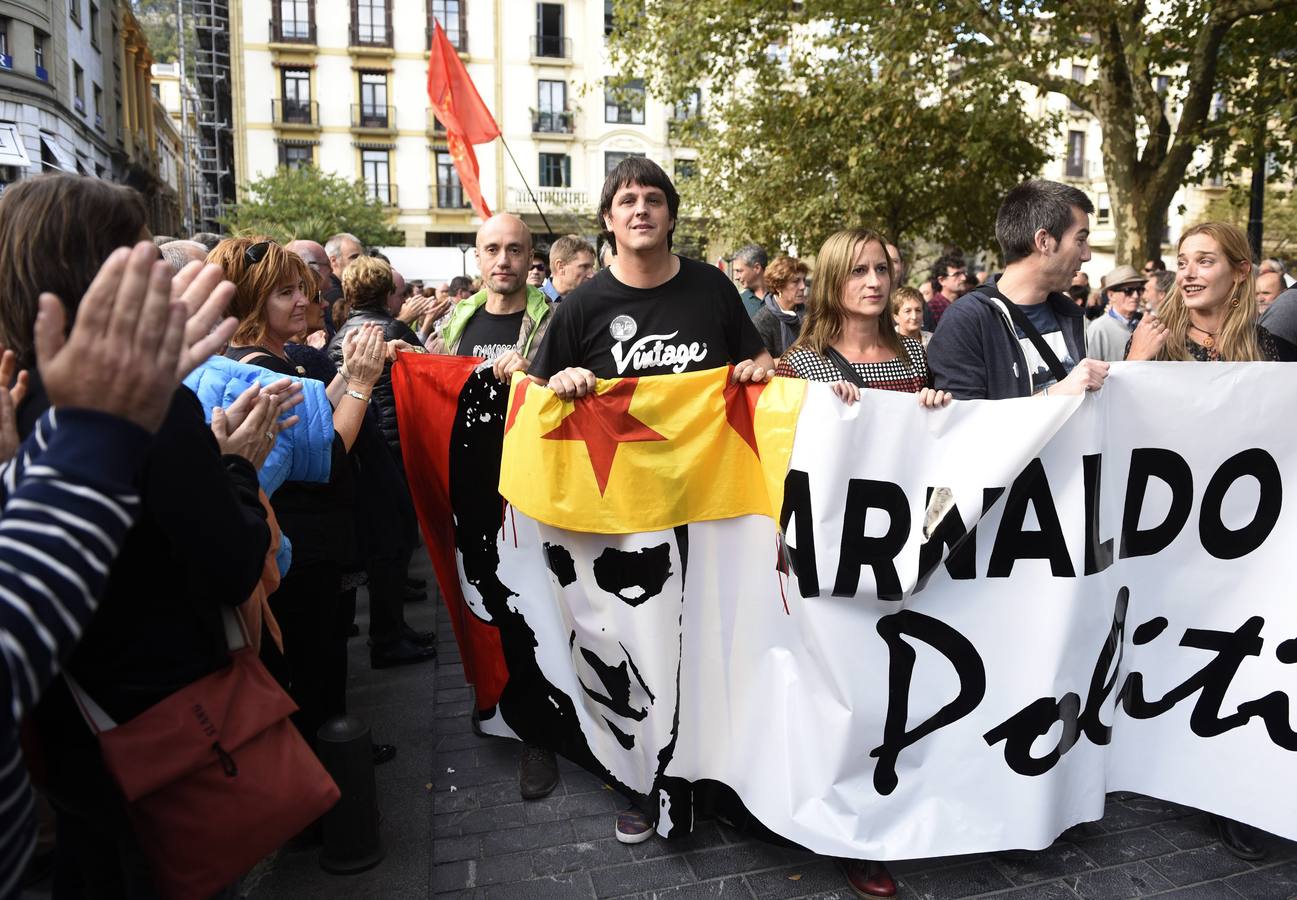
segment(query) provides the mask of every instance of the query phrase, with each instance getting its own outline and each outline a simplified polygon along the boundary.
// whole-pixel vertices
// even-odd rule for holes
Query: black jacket
[[[340,369],[343,361],[342,342],[348,332],[365,324],[378,324],[383,326],[385,341],[403,340],[417,347],[422,345],[415,333],[404,323],[383,311],[372,309],[361,309],[352,311],[329,344],[328,351],[333,362]],[[400,443],[396,409],[391,380],[391,363],[386,363],[382,374],[373,389],[371,402],[378,414],[380,426],[384,439],[400,460]]]

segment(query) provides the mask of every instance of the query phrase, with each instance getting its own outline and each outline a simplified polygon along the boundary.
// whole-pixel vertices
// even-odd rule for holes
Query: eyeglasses
[[[1138,296],[1144,293],[1144,286],[1128,286],[1126,287],[1120,287],[1111,289],[1115,292],[1130,295],[1134,295]]]
[[[964,270],[958,270],[960,271],[951,272],[942,277],[949,278],[959,278],[962,282],[967,276],[967,272]]]
[[[246,249],[244,255],[245,263],[249,266],[253,266],[259,263],[265,257],[272,242],[270,241],[261,241],[250,246]]]
[[[538,271],[543,272],[547,270],[547,268],[544,264],[540,263],[535,263],[530,266],[530,271]]]

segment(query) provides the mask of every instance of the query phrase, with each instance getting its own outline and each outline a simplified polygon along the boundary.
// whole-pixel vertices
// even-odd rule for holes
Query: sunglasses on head
[[[272,242],[270,241],[262,241],[251,245],[245,251],[244,258],[247,265],[252,266],[258,264],[265,257]]]

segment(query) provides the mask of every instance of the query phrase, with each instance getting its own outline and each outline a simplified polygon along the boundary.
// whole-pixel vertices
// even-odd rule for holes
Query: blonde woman
[[[898,333],[904,338],[919,340],[926,351],[932,333],[922,329],[925,305],[922,294],[916,289],[905,286],[896,288],[891,297],[891,313]]]
[[[1280,341],[1257,323],[1258,313],[1250,250],[1245,235],[1233,225],[1211,221],[1186,230],[1178,243],[1175,284],[1155,314],[1145,315],[1127,345],[1126,360],[1273,361],[1289,357],[1290,345]]]
[[[931,389],[925,352],[919,340],[899,335],[891,313],[890,300],[893,269],[881,236],[869,230],[855,229],[836,232],[825,241],[817,256],[813,286],[801,335],[780,361],[775,374],[831,383],[834,392],[848,405],[858,400],[860,387],[916,393],[921,404],[930,407],[946,406],[952,395]]]

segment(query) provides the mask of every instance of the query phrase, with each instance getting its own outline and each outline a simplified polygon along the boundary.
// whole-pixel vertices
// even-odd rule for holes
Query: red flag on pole
[[[446,129],[448,147],[464,190],[476,212],[485,219],[492,214],[481,194],[478,165],[472,145],[489,142],[500,136],[500,129],[478,93],[458,54],[447,38],[440,23],[436,22],[430,57],[427,88],[431,105],[437,118]]]

